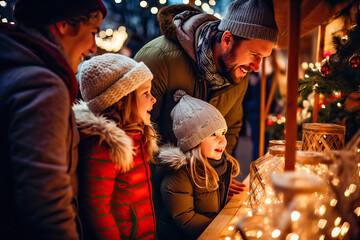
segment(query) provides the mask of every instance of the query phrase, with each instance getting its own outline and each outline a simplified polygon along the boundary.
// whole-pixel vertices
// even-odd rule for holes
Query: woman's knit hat
[[[99,10],[103,13],[103,19],[107,14],[107,10],[102,0],[34,0],[17,0],[17,1],[14,7],[13,16],[17,23],[21,23],[26,26],[35,28],[48,26],[52,24],[84,15],[86,15],[92,12]]]
[[[221,19],[218,29],[222,31],[230,31],[234,35],[245,38],[252,39],[256,39],[265,40],[276,44],[278,37],[278,29],[275,21],[273,5],[272,0],[235,0],[231,2],[227,10],[225,17]]]
[[[183,152],[187,151],[197,146],[206,138],[219,129],[227,129],[227,125],[225,120],[221,113],[212,105],[202,100],[194,98],[186,94],[186,92],[182,90],[177,90],[174,95],[175,102],[178,102],[172,110],[170,115],[173,122],[173,131],[178,141],[178,145]]]
[[[144,82],[153,78],[152,74],[146,65],[142,62],[139,63],[132,59],[123,55],[110,53],[109,53],[94,57],[89,60],[84,62],[80,71],[80,90],[83,98],[90,110],[94,113],[100,113],[117,102],[122,98],[138,88]]]

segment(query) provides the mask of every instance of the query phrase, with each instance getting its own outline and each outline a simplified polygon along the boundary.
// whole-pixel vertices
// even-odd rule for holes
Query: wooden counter
[[[199,237],[198,240],[206,240],[225,239],[229,239],[225,237],[231,237],[231,239],[235,239],[233,237],[235,234],[236,225],[240,218],[247,212],[245,204],[248,200],[249,195],[248,193],[249,189],[248,188],[240,194],[234,195],[222,210],[204,231]],[[249,187],[249,175],[243,182]],[[236,239],[242,239],[237,233]]]

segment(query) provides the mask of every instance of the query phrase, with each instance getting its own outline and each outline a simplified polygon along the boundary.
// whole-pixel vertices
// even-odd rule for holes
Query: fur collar
[[[180,4],[178,5],[173,5],[162,8],[161,9],[157,15],[157,17],[159,24],[161,32],[164,36],[174,41],[178,42],[176,32],[176,27],[173,23],[173,18],[178,14],[184,11],[188,10],[202,12],[200,9],[187,4]]]
[[[133,142],[132,138],[127,135],[125,131],[116,126],[116,124],[114,121],[107,119],[103,116],[93,114],[88,108],[84,101],[80,101],[72,107],[74,111],[77,124],[80,132],[85,135],[99,136],[99,144],[105,141],[109,147],[110,153],[111,158],[118,168],[124,172],[128,171],[131,167],[133,163],[133,157],[134,151],[133,146]],[[152,140],[150,144],[153,152],[157,152],[158,148],[156,140]]]
[[[165,145],[161,147],[160,148],[160,149],[158,157],[158,164],[165,166],[171,169],[177,170],[184,166],[188,164],[189,160],[189,157],[182,151],[181,151],[179,147],[176,147],[172,145]]]

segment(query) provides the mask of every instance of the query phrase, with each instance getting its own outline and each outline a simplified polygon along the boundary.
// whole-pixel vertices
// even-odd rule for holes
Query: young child
[[[105,54],[100,56],[96,56],[84,62],[80,72],[80,90],[85,102],[81,102],[74,107],[77,123],[82,137],[79,149],[80,168],[79,173],[80,185],[79,194],[81,216],[85,223],[84,232],[88,234],[88,238],[103,239],[155,239],[155,217],[152,198],[152,189],[150,178],[149,160],[153,160],[152,154],[157,151],[156,137],[154,129],[150,126],[150,112],[156,100],[150,93],[153,75],[146,66],[120,54]]]
[[[210,223],[225,205],[227,201],[230,182],[240,171],[237,161],[225,152],[227,142],[225,138],[227,127],[225,120],[220,112],[207,102],[188,96],[183,90],[178,90],[174,96],[176,101],[180,100],[170,113],[173,121],[173,130],[177,140],[178,146],[167,146],[160,148],[158,163],[156,171],[157,182],[160,183],[160,189],[162,200],[162,207],[158,223],[158,235],[160,239],[196,239]]]

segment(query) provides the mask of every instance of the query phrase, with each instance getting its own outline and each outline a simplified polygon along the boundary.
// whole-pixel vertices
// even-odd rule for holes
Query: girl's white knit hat
[[[179,148],[185,152],[197,146],[206,138],[211,135],[216,131],[220,129],[227,129],[227,125],[225,120],[220,111],[210,104],[202,100],[187,95],[185,91],[181,90],[177,90],[174,95],[175,102],[180,101],[175,106],[171,112],[170,115],[173,122],[173,131],[177,139]]]
[[[94,57],[89,60],[84,62],[80,71],[80,88],[81,94],[89,109],[95,113],[100,113],[117,102],[122,98],[138,88],[143,83],[148,80],[153,79],[153,76],[151,72],[143,62],[139,63],[132,59],[123,55],[110,53],[109,53]]]

